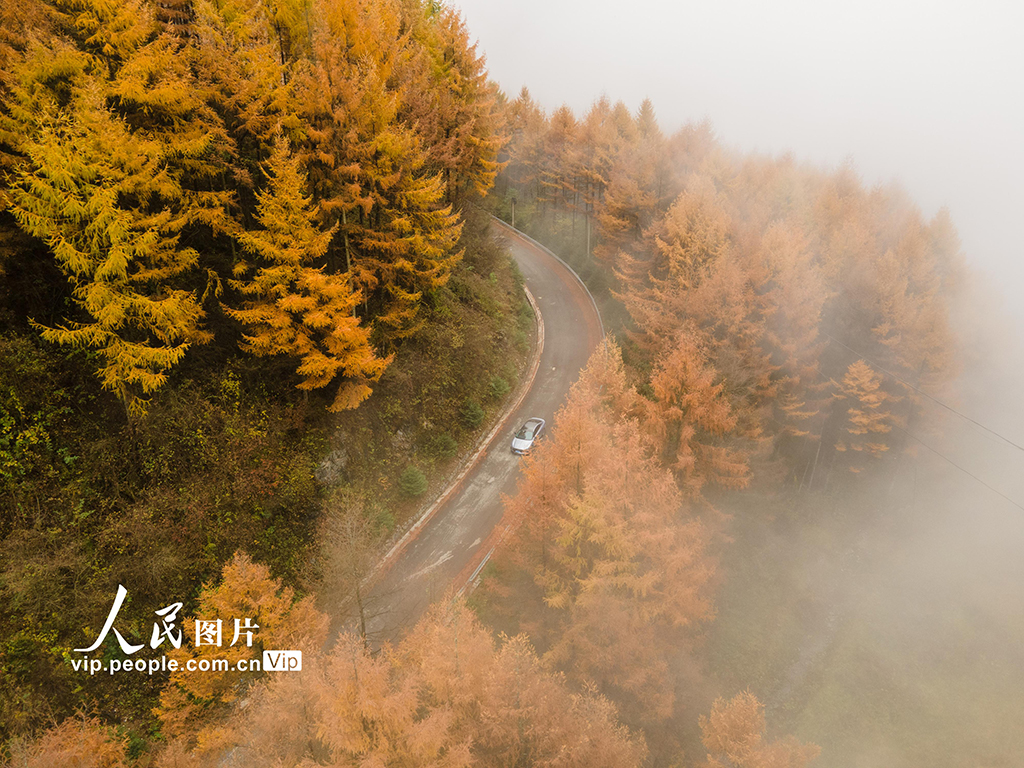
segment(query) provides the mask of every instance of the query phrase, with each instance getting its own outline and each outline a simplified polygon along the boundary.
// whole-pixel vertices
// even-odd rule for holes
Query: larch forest
[[[756,676],[722,649],[737,563],[755,562],[757,531],[789,532],[850,511],[840,500],[871,495],[881,510],[899,499],[902,473],[919,458],[915,435],[940,433],[923,396],[942,397],[960,369],[962,343],[950,319],[966,270],[954,225],[945,211],[928,220],[898,187],[866,188],[851,166],[826,171],[789,156],[744,155],[724,148],[707,122],[664,133],[648,100],[637,111],[602,97],[583,114],[541,108],[528,93],[502,93],[458,12],[433,0],[18,0],[0,8],[0,675],[0,761],[15,767],[466,766],[793,768],[842,764],[766,696],[800,677]],[[436,603],[397,643],[375,648],[355,631],[328,637],[334,619],[320,592],[353,593],[387,543],[499,413],[530,357],[534,319],[516,267],[492,232],[491,215],[511,221],[570,261],[596,298],[608,331],[535,450],[523,458],[518,492],[504,501],[510,531],[472,592]],[[167,652],[179,668],[148,675],[82,676],[70,663],[98,633],[120,583],[129,587],[117,624],[129,644],[148,642],[154,606],[178,600],[185,643]],[[302,649],[301,673],[189,672],[185,661],[260,658],[262,648]],[[258,644],[195,647],[196,617],[258,616]],[[97,656],[125,659],[124,644],[109,636]],[[321,470],[332,449],[345,466],[327,478]]]

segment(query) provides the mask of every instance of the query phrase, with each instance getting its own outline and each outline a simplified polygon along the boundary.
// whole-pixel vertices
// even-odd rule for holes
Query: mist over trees
[[[791,157],[737,157],[718,145],[708,124],[686,126],[669,137],[661,132],[649,100],[633,116],[623,104],[599,100],[580,118],[563,106],[547,117],[525,91],[505,106],[510,143],[496,191],[507,216],[515,198],[519,223],[552,239],[589,275],[595,290],[609,292],[610,315],[617,319],[632,380],[644,398],[647,420],[664,459],[694,494],[705,485],[745,488],[756,462],[780,459],[791,483],[820,485],[835,472],[868,470],[883,453],[906,443],[899,428],[913,421],[920,402],[913,388],[939,393],[956,372],[956,339],[949,326],[949,306],[963,274],[959,241],[945,210],[928,222],[899,188],[865,189],[849,167],[830,172],[800,165]]]
[[[500,212],[568,258],[596,293],[607,325],[617,338],[596,353],[555,420],[553,434],[527,461],[518,494],[507,502],[506,514],[517,531],[497,557],[479,598],[485,620],[505,632],[528,631],[548,664],[579,684],[593,684],[617,705],[624,722],[646,734],[654,764],[671,764],[686,746],[691,757],[698,715],[709,765],[805,765],[818,751],[793,741],[760,744],[765,720],[753,695],[730,690],[706,718],[696,708],[716,686],[705,677],[708,628],[714,623],[716,591],[729,576],[719,565],[735,527],[723,510],[789,505],[804,508],[799,495],[854,493],[882,480],[888,488],[915,443],[908,439],[924,424],[922,391],[938,396],[957,373],[958,349],[949,318],[964,275],[958,239],[945,211],[928,222],[898,188],[865,189],[849,167],[830,172],[800,165],[791,157],[738,156],[719,146],[708,124],[687,126],[669,137],[661,132],[648,100],[635,114],[602,98],[581,118],[563,107],[546,116],[525,91],[505,104],[509,142],[493,196]]]
[[[674,766],[804,768],[818,757],[818,747],[774,732],[764,706],[748,689],[721,690],[705,669],[733,534],[731,500],[853,492],[895,475],[923,423],[922,391],[939,395],[957,373],[959,352],[949,310],[963,279],[959,241],[945,211],[928,221],[897,187],[864,188],[850,167],[825,172],[785,157],[738,156],[720,146],[707,123],[664,134],[649,100],[635,112],[602,98],[580,117],[564,106],[546,115],[526,91],[510,99],[492,83],[457,11],[418,0],[131,0],[26,0],[0,9],[0,276],[12,289],[2,311],[23,333],[0,341],[21,383],[0,376],[4,412],[0,489],[11,492],[3,533],[2,626],[16,636],[0,646],[0,755],[16,765],[154,766]],[[206,422],[182,372],[195,359],[253,358],[336,414],[363,408],[391,365],[450,310],[441,295],[461,267],[470,206],[483,206],[544,240],[575,265],[596,295],[611,333],[588,363],[546,436],[523,462],[520,486],[504,507],[510,531],[469,599],[440,599],[398,644],[375,650],[321,610],[310,589],[351,593],[365,625],[362,586],[395,521],[373,496],[388,478],[326,498],[314,488],[312,460],[290,450],[303,439],[303,415],[262,404],[247,410],[230,369],[219,381],[218,408]],[[256,646],[175,649],[170,659],[257,659],[265,647],[303,650],[302,673],[176,672],[132,687],[99,681],[86,712],[64,658],[122,573],[137,579],[139,598],[151,599],[169,584],[187,596],[186,636],[198,618],[260,617]],[[88,385],[47,390],[63,365],[38,354],[30,329],[118,398],[132,441],[120,448],[80,441],[102,480],[75,474],[80,456],[58,440]],[[433,393],[450,390],[466,340],[454,332],[442,344],[455,361]],[[319,584],[297,578],[312,550],[302,536],[320,540]],[[477,400],[462,399],[463,421],[475,430],[485,417]],[[183,398],[179,410],[151,412],[153,398],[168,391]],[[191,464],[230,479],[205,486],[186,471]],[[452,458],[458,443],[445,431],[429,451]],[[515,329],[512,306],[486,312]],[[161,446],[181,433],[179,453]],[[143,722],[146,739],[124,727]]]

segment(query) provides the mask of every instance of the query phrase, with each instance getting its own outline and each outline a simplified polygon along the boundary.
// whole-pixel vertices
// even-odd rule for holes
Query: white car
[[[535,442],[545,426],[545,420],[540,418],[535,417],[528,419],[517,432],[513,438],[511,448],[512,452],[520,455],[528,453],[532,448]]]

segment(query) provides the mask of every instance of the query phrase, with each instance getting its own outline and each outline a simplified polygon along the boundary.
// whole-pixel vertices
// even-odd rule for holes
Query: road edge
[[[492,444],[499,431],[503,430],[514,412],[520,407],[532,388],[537,374],[544,345],[545,334],[543,317],[538,304],[527,286],[523,284],[523,290],[537,320],[537,336],[528,373],[519,390],[517,397],[504,412],[498,421],[477,445],[476,449],[466,461],[454,479],[441,494],[420,516],[415,522],[378,562],[364,580],[363,584],[364,588],[370,585],[386,572],[409,543],[413,541],[418,534],[434,515],[461,487],[466,477],[477,464]]]
[[[491,214],[492,221],[509,230],[517,236],[527,241],[532,245],[541,250],[556,260],[572,274],[589,298],[596,314],[602,339],[606,338],[606,333],[603,323],[603,319],[596,301],[589,288],[576,271],[563,259],[547,247],[530,236],[501,219]]]
[[[452,581],[454,596],[458,597],[472,591],[481,582],[480,574],[496,550],[511,532],[514,524],[503,516],[479,549],[483,556],[476,555]],[[586,284],[575,270],[562,258],[527,234],[492,214],[492,220],[512,233],[553,258],[570,273],[590,300],[597,318],[601,339],[607,339],[601,314],[595,298]]]

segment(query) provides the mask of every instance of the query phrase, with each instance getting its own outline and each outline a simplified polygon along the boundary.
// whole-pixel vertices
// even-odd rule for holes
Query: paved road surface
[[[399,639],[435,598],[441,597],[454,580],[482,560],[491,533],[502,517],[501,494],[513,495],[519,475],[519,457],[510,452],[511,433],[528,417],[539,416],[547,420],[550,429],[555,412],[561,407],[572,384],[602,337],[600,321],[589,295],[567,267],[508,228],[495,223],[496,233],[505,238],[541,311],[545,327],[545,343],[534,383],[525,399],[451,497],[410,540],[366,595],[367,635],[373,645]]]

